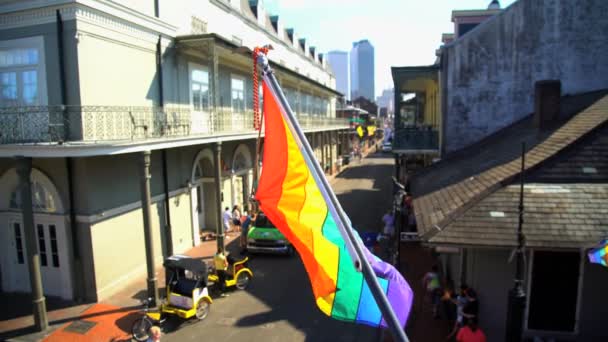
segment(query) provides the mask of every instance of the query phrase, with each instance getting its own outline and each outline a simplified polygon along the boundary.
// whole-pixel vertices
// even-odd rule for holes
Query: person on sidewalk
[[[148,342],[160,342],[161,340],[161,331],[160,327],[156,326],[152,326],[149,330],[149,335],[150,335],[147,341]]]
[[[247,250],[247,241],[248,229],[251,224],[254,220],[254,218],[253,214],[249,213],[248,213],[245,219],[242,224],[241,229],[240,242],[241,250],[241,254],[244,254]]]
[[[431,271],[426,273],[423,278],[423,285],[426,290],[427,296],[430,301],[432,306],[432,310],[434,318],[438,318],[438,309],[439,301],[441,297],[441,286],[438,271],[438,265],[433,265]]]
[[[395,230],[394,228],[395,218],[391,209],[390,208],[382,218],[382,220],[384,224],[383,234],[391,238],[394,236],[394,232]]]
[[[232,212],[232,222],[236,233],[240,232],[241,224],[241,215],[242,217],[241,211],[239,205],[234,205]]]
[[[226,207],[222,215],[222,217],[224,228],[224,233],[226,233],[230,232],[231,223],[232,217],[229,207]]]
[[[463,310],[465,306],[468,302],[466,295],[466,291],[468,290],[468,285],[462,284],[460,288],[460,294],[455,298],[449,298],[450,301],[456,305],[456,320],[452,332],[448,335],[446,339],[449,340],[458,333],[459,329],[464,326],[464,321]]]
[[[479,306],[479,302],[478,297],[475,290],[469,287],[466,292],[467,303],[463,306],[463,315],[465,323],[469,320],[473,319],[478,320]]]
[[[228,261],[226,257],[222,251],[219,248],[214,256],[214,264],[218,278],[220,292],[220,296],[223,297],[229,296],[225,292],[226,288],[225,284],[227,276],[228,266]]]
[[[456,340],[458,342],[486,342],[486,338],[485,334],[477,325],[477,318],[472,318],[474,319],[469,319],[467,325],[460,329],[457,335]]]

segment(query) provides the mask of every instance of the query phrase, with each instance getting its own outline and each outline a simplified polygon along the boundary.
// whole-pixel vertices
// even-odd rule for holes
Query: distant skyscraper
[[[334,73],[336,80],[336,86],[337,90],[343,94],[346,99],[350,100],[349,75],[349,63],[348,52],[344,51],[331,51],[327,53],[327,59],[330,66]]]
[[[373,102],[375,98],[375,85],[374,81],[375,77],[374,68],[374,48],[368,40],[362,40],[358,42],[354,42],[350,54],[350,61],[351,99],[355,99],[362,96]]]
[[[394,112],[394,91],[391,87],[391,89],[384,89],[382,95],[377,97],[376,99],[376,103],[380,109],[381,112],[383,107],[387,110],[385,110],[387,115],[395,113]]]

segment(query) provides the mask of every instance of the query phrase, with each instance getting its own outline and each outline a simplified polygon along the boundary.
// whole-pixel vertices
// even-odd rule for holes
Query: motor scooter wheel
[[[198,320],[202,320],[204,319],[208,316],[210,309],[210,303],[202,297],[197,304],[197,307],[195,315]]]
[[[242,290],[246,289],[249,283],[251,278],[249,274],[246,272],[242,272],[237,275],[236,284],[237,289]]]
[[[137,341],[147,341],[149,337],[149,331],[152,326],[152,324],[149,320],[142,317],[142,318],[138,319],[133,323],[132,328],[132,334],[133,338]]]

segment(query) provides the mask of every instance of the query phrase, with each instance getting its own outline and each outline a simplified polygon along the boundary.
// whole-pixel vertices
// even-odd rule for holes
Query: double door
[[[48,296],[54,296],[68,299],[72,299],[72,285],[69,261],[67,255],[67,241],[65,220],[63,216],[35,215],[34,224],[35,247],[39,252],[40,268],[42,279],[44,294]],[[1,244],[5,246],[0,253],[2,257],[0,265],[2,269],[2,291],[7,292],[31,292],[27,255],[27,247],[24,227],[20,214],[9,214],[3,218],[2,240]]]

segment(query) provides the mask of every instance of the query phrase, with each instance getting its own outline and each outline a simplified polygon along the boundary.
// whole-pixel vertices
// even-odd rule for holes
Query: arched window
[[[51,213],[63,213],[63,206],[57,189],[49,178],[37,169],[32,169],[31,176],[32,208],[34,212]],[[0,177],[0,209],[9,210],[21,210],[22,206],[21,190],[20,186],[19,178],[15,169],[11,169]]]
[[[34,211],[42,212],[55,213],[57,210],[54,199],[50,191],[40,182],[33,179],[31,189],[32,187],[32,206]],[[12,209],[21,210],[21,192],[18,185],[11,193],[9,207]]]

